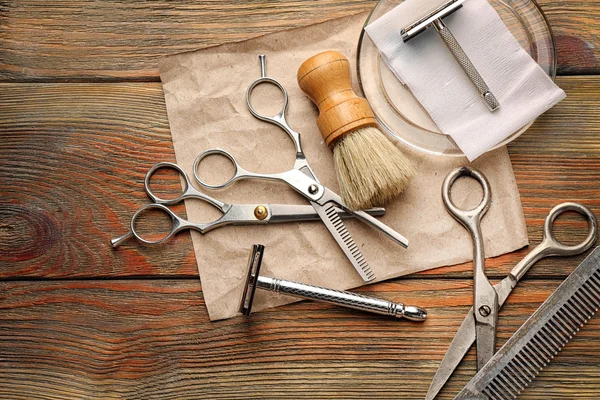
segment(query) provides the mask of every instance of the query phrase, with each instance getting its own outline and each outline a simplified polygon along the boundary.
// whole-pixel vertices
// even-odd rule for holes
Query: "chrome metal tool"
[[[273,278],[265,277],[259,275],[264,252],[264,245],[253,245],[248,262],[248,273],[239,311],[245,315],[250,315],[256,288],[306,299],[329,303],[348,308],[379,314],[408,319],[414,321],[424,321],[427,315],[426,311],[420,307],[406,305],[385,300],[361,295],[350,292],[334,290],[316,286]]]
[[[472,238],[473,244],[474,290],[474,308],[472,313],[474,317],[477,346],[477,364],[480,369],[493,355],[495,351],[495,341],[498,310],[498,295],[487,278],[484,265],[485,261],[483,238],[481,228],[481,221],[489,208],[491,200],[491,189],[486,177],[480,172],[469,167],[461,167],[452,171],[445,179],[442,190],[442,198],[449,213],[468,230]],[[451,198],[451,188],[458,178],[463,176],[470,176],[479,182],[483,189],[483,199],[477,207],[471,210],[462,210],[455,205]]]
[[[375,275],[359,248],[338,215],[337,209],[342,210],[381,232],[397,243],[404,247],[408,247],[408,240],[393,229],[363,211],[353,211],[346,206],[339,195],[320,183],[308,163],[302,149],[300,134],[292,129],[287,122],[285,117],[288,101],[288,96],[284,87],[276,80],[266,76],[266,57],[262,54],[259,58],[260,62],[261,76],[251,83],[247,90],[247,105],[252,115],[261,120],[276,125],[285,131],[294,143],[296,150],[296,158],[293,168],[284,172],[273,174],[254,173],[246,170],[240,166],[232,155],[224,150],[217,148],[208,150],[198,155],[194,163],[194,172],[196,179],[202,186],[212,189],[218,189],[226,187],[239,180],[248,179],[257,179],[283,182],[294,189],[308,200],[323,222],[336,242],[364,281],[371,281],[375,279]],[[212,155],[220,155],[229,159],[235,168],[233,176],[224,183],[216,185],[207,184],[198,176],[198,167],[205,158]],[[273,116],[266,116],[259,113],[252,105],[252,92],[259,84],[270,84],[276,86],[283,93],[283,106],[279,113]]]
[[[596,248],[519,329],[466,386],[454,400],[497,400],[516,399],[523,390],[575,335],[584,324],[597,312],[600,305],[600,248]]]
[[[591,248],[598,238],[598,226],[594,214],[586,207],[577,203],[567,202],[554,207],[547,216],[544,225],[542,242],[537,246],[522,260],[516,265],[507,277],[493,287],[498,297],[498,308],[502,307],[512,291],[521,279],[534,264],[543,258],[557,256],[571,256],[580,254]],[[452,374],[477,338],[475,314],[473,307],[467,314],[449,347],[434,377],[425,400],[434,399]],[[575,246],[566,246],[556,240],[553,233],[553,223],[559,216],[568,211],[578,212],[587,219],[589,227],[588,235],[583,242]]]
[[[447,0],[441,4],[436,5],[433,9],[428,9],[424,7],[425,11],[423,15],[418,16],[416,20],[401,30],[402,41],[406,42],[425,30],[430,26],[434,27],[454,57],[458,62],[482,97],[489,110],[494,111],[498,109],[500,105],[498,101],[480,74],[442,19],[461,8],[465,0]]]
[[[307,221],[321,221],[320,216],[311,205],[265,204],[227,204],[195,189],[186,173],[179,165],[168,162],[162,162],[154,165],[147,172],[144,183],[146,193],[154,203],[146,205],[140,208],[133,214],[130,224],[130,231],[119,237],[111,240],[112,247],[116,247],[132,237],[145,244],[160,244],[166,242],[179,232],[185,230],[194,230],[204,234],[216,228],[229,225],[262,225],[270,223],[277,223]],[[213,221],[204,223],[194,223],[180,217],[166,206],[181,203],[185,199],[195,199],[206,202],[219,210],[222,214],[219,218]],[[183,183],[183,189],[175,197],[165,198],[153,192],[151,188],[151,180],[158,170],[175,170]],[[139,230],[136,225],[150,210],[159,211],[167,215],[171,221],[171,229],[163,233],[146,233]],[[381,216],[385,214],[385,208],[375,208],[364,211],[374,216]],[[348,218],[351,214],[335,209],[340,218]]]

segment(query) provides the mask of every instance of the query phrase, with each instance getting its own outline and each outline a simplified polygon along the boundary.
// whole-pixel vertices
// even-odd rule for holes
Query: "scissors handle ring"
[[[474,291],[474,313],[477,348],[477,365],[480,369],[493,356],[495,349],[495,340],[498,312],[498,295],[486,276],[485,269],[485,256],[483,240],[481,229],[481,220],[489,208],[491,200],[491,191],[489,183],[482,173],[472,168],[464,166],[453,170],[446,178],[443,185],[442,194],[443,200],[449,213],[467,229],[472,237],[473,245]],[[483,199],[478,206],[470,210],[464,210],[457,207],[451,199],[451,188],[458,178],[463,176],[469,176],[478,181],[483,189]]]
[[[460,222],[466,227],[472,228],[472,222],[479,223],[489,208],[491,201],[491,192],[490,185],[486,177],[479,171],[470,167],[464,166],[452,171],[446,178],[443,184],[442,191],[442,196],[445,206],[452,216]],[[472,210],[464,210],[457,207],[452,200],[451,195],[451,191],[452,187],[458,178],[464,176],[469,176],[479,182],[483,190],[483,198],[480,204]]]
[[[247,106],[252,115],[261,120],[277,124],[278,125],[288,127],[286,122],[285,115],[288,105],[288,95],[286,90],[280,82],[270,77],[260,77],[251,83],[247,88],[246,97]],[[283,95],[283,106],[279,113],[273,116],[266,116],[258,112],[252,105],[251,98],[252,93],[256,87],[261,84],[272,84],[279,88]]]
[[[259,55],[260,68],[261,72],[261,76],[252,82],[247,88],[246,95],[247,106],[252,115],[261,120],[273,123],[285,129],[291,129],[288,125],[285,116],[288,104],[288,95],[286,90],[280,82],[273,78],[267,77],[266,70],[266,55]],[[266,116],[256,111],[252,105],[251,100],[251,96],[254,89],[259,85],[265,83],[275,85],[283,93],[283,106],[280,112],[272,117]]]
[[[587,250],[596,242],[598,235],[598,224],[595,216],[590,209],[578,203],[571,202],[567,202],[554,207],[549,214],[545,221],[543,233],[543,242],[547,247],[547,251],[553,255],[568,256],[579,254]],[[564,245],[555,238],[553,227],[555,220],[562,214],[569,211],[573,211],[577,212],[586,218],[588,223],[588,235],[584,241],[577,245]]]
[[[136,239],[145,244],[160,244],[165,242],[182,229],[182,220],[169,209],[165,205],[155,203],[151,204],[148,204],[140,208],[133,214],[130,225],[130,231]],[[136,224],[141,215],[149,209],[157,209],[167,214],[171,219],[172,226],[170,232],[165,236],[157,240],[153,240],[145,238],[137,232]]]
[[[204,187],[211,189],[220,189],[228,186],[238,179],[252,174],[242,168],[237,162],[233,155],[226,151],[220,148],[213,148],[205,151],[199,154],[194,161],[193,166],[193,172],[195,180]],[[207,157],[213,155],[220,155],[225,157],[231,161],[231,163],[234,167],[234,174],[225,182],[221,184],[208,184],[201,179],[198,173],[198,169],[201,162]]]
[[[144,181],[145,191],[152,201],[159,204],[170,205],[178,203],[188,196],[189,196],[190,186],[190,182],[188,177],[184,170],[179,165],[169,162],[161,162],[152,166],[147,172]],[[180,195],[172,199],[165,199],[154,194],[150,187],[150,183],[153,175],[159,169],[174,169],[178,174],[184,178],[184,186]]]
[[[554,207],[546,218],[543,230],[543,241],[537,246],[511,270],[510,274],[516,284],[538,260],[546,257],[557,256],[571,256],[580,254],[586,251],[596,242],[598,235],[598,226],[596,218],[590,209],[580,204],[571,202],[567,202]],[[588,235],[584,241],[578,245],[572,246],[568,246],[561,243],[556,239],[553,230],[553,226],[555,221],[559,216],[568,211],[574,211],[579,213],[587,219],[588,223]]]

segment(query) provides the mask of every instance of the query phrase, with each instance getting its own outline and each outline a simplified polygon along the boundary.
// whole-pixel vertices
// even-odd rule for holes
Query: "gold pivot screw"
[[[254,211],[254,216],[259,220],[264,220],[268,215],[268,211],[266,207],[262,205],[260,205],[256,207]]]

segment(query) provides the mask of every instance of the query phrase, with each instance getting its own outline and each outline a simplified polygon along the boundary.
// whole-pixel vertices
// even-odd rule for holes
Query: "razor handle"
[[[483,79],[462,48],[451,32],[444,23],[440,17],[432,22],[432,24],[442,38],[446,45],[479,92],[490,111],[494,111],[498,109],[500,105],[497,99],[491,92],[488,86]]]
[[[359,310],[399,318],[405,318],[414,321],[424,321],[427,315],[426,311],[418,307],[405,305],[401,303],[396,303],[385,300],[357,294],[350,292],[334,290],[291,281],[282,280],[274,278],[259,276],[255,285],[262,289],[306,299],[329,303],[335,305]]]

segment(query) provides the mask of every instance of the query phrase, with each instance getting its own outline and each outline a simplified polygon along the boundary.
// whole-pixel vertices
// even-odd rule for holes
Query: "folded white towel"
[[[366,31],[381,53],[382,57],[399,80],[407,85],[416,98],[428,112],[433,120],[442,132],[451,136],[465,155],[472,161],[539,116],[564,98],[566,94],[550,80],[546,74],[521,46],[506,27],[492,6],[485,0],[466,0],[463,7],[443,20],[449,28],[500,103],[500,108],[494,112],[490,112],[473,85],[435,30],[431,28],[404,44],[399,31],[411,22],[428,4],[439,0],[407,0],[366,27]]]

